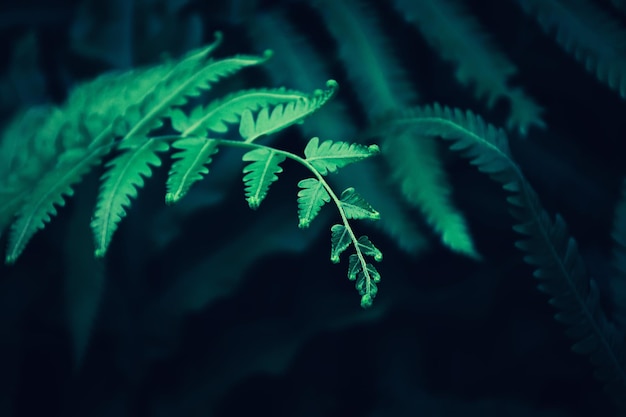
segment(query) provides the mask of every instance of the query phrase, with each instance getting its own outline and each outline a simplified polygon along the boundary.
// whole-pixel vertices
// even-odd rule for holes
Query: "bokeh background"
[[[103,168],[87,176],[51,223],[35,237],[15,266],[0,265],[0,416],[244,416],[473,416],[610,417],[619,415],[586,357],[572,353],[569,341],[517,248],[503,190],[442,145],[437,155],[446,171],[451,201],[465,219],[480,261],[448,249],[416,206],[404,200],[388,163],[381,157],[360,169],[340,171],[337,184],[355,184],[378,201],[391,201],[405,217],[405,228],[394,233],[363,221],[354,224],[384,252],[379,294],[372,308],[364,310],[346,272],[347,262],[330,264],[330,227],[338,219],[329,206],[308,230],[297,229],[296,183],[306,174],[302,168],[289,163],[259,210],[251,212],[242,195],[240,151],[223,149],[216,155],[210,174],[176,206],[166,208],[163,197],[168,162],[154,172],[123,220],[105,260],[95,260],[89,225]],[[365,63],[346,60],[340,48],[358,48],[333,38],[321,6],[312,1],[212,0],[4,0],[0,6],[0,119],[4,125],[21,109],[46,103],[61,103],[74,86],[109,71],[149,65],[211,42],[217,29],[225,34],[217,56],[274,50],[276,58],[265,67],[246,70],[211,91],[211,98],[239,88],[287,86],[308,91],[331,77],[341,85],[335,106],[322,110],[321,116],[266,140],[299,153],[310,136],[367,143],[377,140],[363,134],[373,122],[352,71]],[[549,212],[563,214],[590,270],[608,301],[612,221],[624,173],[625,102],[553,41],[516,1],[468,1],[458,2],[518,69],[506,82],[522,89],[538,104],[545,127],[530,126],[526,135],[510,129],[512,152]],[[455,66],[388,1],[366,0],[361,6],[374,17],[400,70],[417,104],[439,103],[474,111],[498,126],[506,126],[512,104],[504,98],[490,104],[455,79]],[[626,16],[609,0],[594,2],[621,25],[626,25]],[[314,80],[288,69],[292,58]],[[299,54],[281,43],[285,39],[302,46]]]

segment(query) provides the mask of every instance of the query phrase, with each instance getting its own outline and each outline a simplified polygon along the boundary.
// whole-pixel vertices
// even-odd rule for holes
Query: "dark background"
[[[617,411],[599,383],[587,358],[573,353],[567,337],[514,245],[516,239],[502,189],[450,151],[443,153],[457,206],[467,219],[482,262],[467,259],[444,248],[415,209],[415,221],[430,243],[417,253],[406,253],[384,233],[363,221],[355,224],[384,252],[378,296],[372,309],[362,310],[352,283],[346,279],[347,260],[338,265],[329,263],[329,227],[337,220],[329,207],[308,231],[296,228],[296,184],[305,172],[289,163],[259,210],[249,211],[243,197],[239,153],[224,150],[217,154],[211,174],[178,205],[166,208],[163,198],[168,162],[155,171],[123,220],[105,260],[94,260],[89,225],[102,169],[87,176],[47,228],[35,236],[15,266],[0,266],[0,416],[234,416],[254,414],[278,416],[617,416]],[[210,42],[216,29],[225,33],[218,55],[261,52],[251,38],[250,23],[262,12],[281,10],[319,52],[341,88],[337,99],[347,104],[356,129],[367,127],[364,115],[324,25],[306,2],[157,0],[105,1],[4,1],[0,8],[0,115],[5,124],[18,109],[48,102],[62,102],[73,86],[109,70],[147,65]],[[589,270],[605,290],[609,273],[612,218],[624,173],[623,154],[626,103],[547,36],[513,1],[466,1],[467,9],[481,22],[495,44],[520,68],[510,84],[522,86],[545,110],[546,129],[532,128],[526,138],[511,133],[512,152],[550,213],[561,212],[577,240]],[[437,102],[474,111],[496,125],[504,126],[509,103],[501,101],[492,110],[455,81],[453,65],[445,61],[385,2],[368,1],[425,103]],[[237,75],[225,88],[276,86],[270,74],[257,68]],[[292,127],[274,139],[273,144],[300,152],[305,143],[299,131]],[[624,25],[626,19],[607,2],[597,2]]]

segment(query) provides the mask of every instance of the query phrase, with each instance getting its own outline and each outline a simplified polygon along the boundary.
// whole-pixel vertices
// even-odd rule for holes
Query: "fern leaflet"
[[[271,184],[278,179],[277,174],[283,171],[279,164],[285,160],[285,156],[276,152],[274,149],[264,148],[258,148],[244,154],[242,160],[252,162],[245,166],[243,170],[244,175],[243,180],[246,186],[245,191],[247,202],[252,209],[257,209],[266,196]]]
[[[338,224],[331,226],[331,256],[330,258],[333,263],[339,263],[341,253],[345,251],[350,245],[352,241],[349,231],[350,230],[343,225]]]
[[[341,206],[345,212],[347,218],[352,219],[367,219],[376,220],[380,218],[380,214],[356,192],[354,188],[350,187],[343,192],[341,196]]]
[[[329,172],[334,173],[337,169],[369,157],[380,152],[377,145],[366,146],[358,144],[350,144],[343,142],[334,142],[329,139],[319,144],[319,138],[314,137],[308,143],[304,151],[307,161],[313,165],[322,175],[327,175]]]
[[[209,88],[212,83],[247,66],[264,62],[271,54],[267,53],[262,57],[238,56],[217,60],[207,60],[207,55],[221,41],[206,48],[192,52],[179,61],[170,61],[152,68],[107,74],[78,88],[71,94],[63,107],[32,113],[14,123],[1,144],[7,165],[0,167],[0,194],[3,198],[0,208],[0,227],[4,228],[17,211],[17,220],[12,224],[7,261],[14,262],[34,233],[42,227],[73,192],[72,186],[89,170],[115,149],[116,154],[105,166],[91,227],[95,240],[95,256],[105,256],[115,231],[144,182],[162,162],[160,153],[176,148],[167,182],[166,203],[173,203],[183,197],[191,185],[208,173],[208,166],[221,146],[245,148],[243,175],[246,200],[251,208],[257,209],[282,171],[281,163],[288,158],[302,164],[314,175],[299,182],[298,203],[299,227],[306,228],[325,204],[332,201],[340,214],[342,224],[332,226],[331,261],[338,262],[341,253],[352,244],[358,263],[351,261],[348,278],[354,279],[364,307],[371,306],[381,274],[364,259],[369,256],[380,262],[383,254],[364,236],[357,238],[348,219],[378,219],[379,213],[349,187],[339,199],[323,176],[348,164],[378,154],[378,147],[327,141],[320,144],[316,137],[309,142],[302,157],[286,151],[254,143],[255,139],[276,132],[302,120],[322,107],[337,92],[337,83],[331,79],[326,83],[327,89],[307,94],[283,88],[240,91],[214,101],[205,107],[197,106],[187,114],[180,106]],[[153,130],[161,127],[166,116],[171,118],[174,135],[152,136]],[[230,123],[239,123],[239,132],[244,140],[230,140],[218,136],[226,132]],[[38,139],[34,126],[46,134],[45,140]],[[24,154],[22,147],[35,149]],[[18,138],[28,138],[24,146]],[[43,170],[50,172],[40,179]]]
[[[430,135],[452,141],[451,149],[462,152],[480,171],[486,173],[512,194],[507,199],[511,213],[518,223],[513,228],[524,237],[515,243],[518,248],[526,253],[524,261],[536,267],[534,275],[540,282],[538,288],[551,296],[549,302],[559,311],[555,318],[567,326],[567,334],[576,339],[572,348],[575,352],[587,354],[596,368],[595,375],[606,383],[606,388],[618,402],[623,403],[626,396],[626,361],[623,354],[626,350],[623,337],[612,322],[608,320],[601,306],[598,284],[587,275],[583,260],[578,251],[576,242],[569,234],[563,219],[558,214],[553,221],[540,204],[538,197],[511,156],[506,135],[503,130],[497,129],[469,111],[465,112],[435,106],[415,109],[389,123],[411,124],[420,130],[420,134]]]
[[[206,107],[199,106],[194,108],[188,116],[180,109],[174,109],[171,113],[172,124],[174,129],[181,133],[182,138],[174,142],[172,146],[182,151],[172,155],[176,160],[171,169],[167,184],[166,203],[171,204],[183,197],[194,183],[202,179],[208,172],[207,166],[212,162],[211,156],[217,152],[217,144],[214,140],[209,144],[199,140],[188,139],[189,136],[207,136],[209,132],[224,133],[228,131],[227,123],[235,123],[239,121],[243,112],[247,110],[256,111],[260,108],[266,109],[271,105],[283,104],[309,100],[310,95],[297,91],[280,88],[278,89],[259,89],[243,91],[231,94],[223,99],[214,101]]]
[[[166,186],[167,190],[166,197],[166,203],[171,204],[175,203],[186,194],[194,182],[201,180],[205,174],[209,173],[208,165],[212,162],[212,158],[219,150],[217,141],[216,140],[193,137],[191,138],[182,138],[174,142],[172,146],[180,151],[173,154],[172,157],[175,161],[172,165],[168,178]]]
[[[137,189],[144,185],[143,177],[148,177],[152,175],[150,165],[157,167],[161,166],[161,160],[157,153],[169,150],[169,143],[160,141],[141,140],[141,145],[137,146],[134,142],[138,142],[139,140],[121,142],[120,149],[123,153],[108,163],[109,170],[103,176],[103,181],[100,192],[100,196],[91,226],[95,237],[96,247],[95,253],[97,257],[101,257],[105,254],[117,225],[126,214],[126,207],[130,206],[130,198],[136,197]]]
[[[324,204],[330,202],[331,198],[321,182],[314,178],[308,178],[300,181],[298,185],[301,189],[298,193],[298,206],[299,228],[307,228],[311,222],[317,215]]]
[[[333,97],[337,90],[338,86],[337,82],[330,79],[327,83],[327,90],[316,90],[311,98],[303,98],[289,103],[276,105],[270,113],[269,108],[265,107],[258,113],[256,120],[250,110],[245,110],[242,115],[239,131],[240,135],[248,142],[252,142],[257,138],[264,135],[268,135],[293,124],[301,122],[305,117],[316,111]]]

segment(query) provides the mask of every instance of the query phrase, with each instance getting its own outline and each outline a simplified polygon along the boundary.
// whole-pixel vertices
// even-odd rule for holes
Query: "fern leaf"
[[[243,168],[246,199],[249,205],[253,209],[258,208],[260,204],[266,196],[271,184],[278,179],[277,174],[283,171],[279,164],[285,160],[285,156],[276,152],[274,149],[264,148],[258,148],[244,154],[242,160],[250,163]]]
[[[361,305],[366,308],[372,305],[374,299],[378,292],[377,284],[380,280],[380,275],[376,269],[372,264],[368,263],[367,262],[365,270],[361,269],[357,274],[356,282],[355,286],[359,294],[362,296],[361,301]]]
[[[305,148],[304,153],[308,162],[312,165],[323,175],[336,172],[338,169],[350,164],[377,154],[380,151],[377,145],[364,146],[356,143],[350,144],[343,142],[334,142],[328,139],[320,144],[318,137],[315,137],[310,140]]]
[[[6,259],[7,264],[15,262],[33,235],[39,230],[44,228],[46,223],[57,213],[55,206],[65,206],[65,196],[71,197],[73,193],[73,185],[79,182],[83,175],[90,171],[95,165],[99,163],[104,152],[102,148],[94,148],[88,154],[81,150],[68,151],[61,155],[58,165],[53,171],[42,177],[40,182],[31,191],[17,214],[17,217],[11,228]]]
[[[428,223],[440,237],[443,244],[456,252],[475,259],[481,258],[475,248],[463,214],[454,204],[451,197],[452,187],[449,182],[434,138],[415,133],[417,129],[404,126],[396,129],[383,129],[383,135],[382,154],[390,166],[393,180],[398,184],[401,194],[410,205],[419,209]]]
[[[194,183],[202,179],[208,172],[207,166],[211,161],[211,156],[217,152],[217,143],[211,140],[207,142],[203,139],[191,139],[187,136],[198,136],[205,137],[211,132],[224,133],[228,130],[227,123],[234,123],[238,122],[244,110],[254,111],[261,107],[305,99],[307,95],[301,92],[280,88],[278,89],[259,89],[243,91],[229,95],[223,99],[214,101],[206,107],[199,106],[193,109],[188,115],[179,109],[174,109],[170,115],[172,122],[173,128],[181,133],[182,138],[174,142],[172,146],[183,151],[174,154],[173,158],[177,160],[170,169],[167,186],[166,203],[171,204],[181,199]]]
[[[345,251],[349,247],[352,242],[352,238],[351,237],[348,229],[343,225],[336,224],[331,227],[331,257],[330,255],[331,262],[336,263],[340,262],[340,257],[341,253]]]
[[[374,257],[375,260],[379,262],[382,261],[383,256],[381,251],[373,245],[367,236],[360,236],[357,242],[359,248],[363,254]]]
[[[229,129],[226,123],[238,123],[242,114],[245,110],[256,111],[263,107],[294,102],[298,100],[307,100],[309,95],[299,91],[279,88],[275,89],[256,89],[239,91],[228,95],[224,98],[212,101],[208,106],[197,106],[188,114],[177,108],[172,111],[170,115],[174,129],[180,132],[182,136],[210,136],[209,132],[224,133]]]
[[[161,165],[161,160],[157,153],[166,151],[170,148],[168,143],[156,140],[147,140],[140,138],[121,142],[119,148],[122,153],[107,164],[108,170],[102,177],[102,183],[94,216],[91,226],[94,234],[96,247],[95,254],[98,258],[104,256],[110,243],[113,234],[122,218],[126,216],[126,209],[130,204],[130,199],[136,197],[138,188],[143,187],[144,183],[144,178],[152,175],[151,166],[157,167]]]
[[[271,110],[267,107],[263,107],[257,115],[255,120],[254,116],[250,110],[243,111],[240,124],[239,131],[240,135],[248,142],[252,142],[257,138],[264,135],[268,135],[293,124],[301,122],[304,118],[315,112],[334,96],[338,88],[337,82],[333,80],[327,80],[327,90],[317,90],[309,97],[302,98],[295,101],[284,104],[278,104]]]
[[[357,254],[351,254],[349,260],[348,276],[351,281],[356,281],[355,286],[362,298],[361,302],[364,307],[370,306],[378,291],[377,284],[380,280],[380,274],[371,263],[366,263],[367,274],[363,272],[363,268],[360,260]]]
[[[411,85],[410,78],[394,54],[391,43],[382,28],[379,20],[365,2],[358,0],[314,0],[313,4],[319,11],[329,31],[337,41],[340,57],[361,104],[369,116],[374,118],[393,110],[416,102],[417,98],[416,89]]]
[[[312,178],[309,178],[299,181],[298,185],[301,189],[298,193],[298,206],[299,228],[308,228],[311,222],[317,215],[324,204],[330,202],[331,198],[327,191],[319,180]]]
[[[349,257],[348,278],[352,281],[356,280],[357,276],[361,270],[362,269],[361,264],[359,258],[357,254],[351,254]]]
[[[193,183],[202,179],[209,171],[208,166],[212,161],[212,156],[218,152],[218,143],[215,139],[192,138],[183,138],[174,142],[171,146],[181,150],[171,155],[175,161],[171,167],[166,186],[167,190],[166,197],[166,204],[172,204],[178,201],[186,194]]]
[[[161,126],[163,117],[167,115],[172,107],[182,105],[187,102],[188,97],[199,95],[201,90],[209,89],[211,84],[226,76],[233,74],[245,67],[262,63],[269,58],[269,53],[262,57],[246,56],[238,56],[222,59],[204,64],[195,53],[188,59],[182,61],[176,65],[161,79],[154,86],[136,105],[128,109],[124,115],[123,124],[128,127],[128,131],[123,136],[128,137],[146,135],[152,130]]]
[[[341,194],[341,206],[344,211],[347,218],[350,219],[367,219],[376,220],[380,218],[380,214],[351,187],[350,187]]]
[[[563,219],[559,215],[553,221],[542,207],[536,194],[512,158],[505,133],[484,122],[481,118],[468,111],[453,110],[436,106],[413,110],[412,114],[397,121],[401,124],[410,123],[419,128],[421,134],[436,136],[452,141],[451,149],[462,152],[480,171],[488,174],[512,194],[507,199],[511,213],[518,223],[513,228],[525,237],[516,243],[517,247],[526,253],[525,261],[536,267],[534,276],[541,281],[538,289],[550,295],[550,303],[559,311],[555,318],[567,326],[567,334],[576,339],[573,349],[577,352],[587,354],[596,368],[596,376],[605,382],[607,389],[619,403],[626,399],[626,359],[623,354],[626,350],[623,337],[612,323],[608,321],[602,308],[596,282],[588,277],[574,238],[570,237]]]
[[[623,59],[623,41],[626,37],[626,32],[620,20],[604,10],[598,2],[588,1],[579,1],[571,2],[552,0],[516,0],[524,12],[536,18],[545,33],[553,36],[558,44],[578,61],[589,72],[595,75],[597,79],[619,94],[622,98],[626,98],[626,65]]]
[[[394,0],[394,4],[396,9],[421,32],[425,39],[438,54],[445,60],[453,63],[456,67],[455,77],[460,84],[465,86],[474,85],[476,99],[486,98],[488,108],[492,108],[501,97],[509,98],[511,105],[511,111],[507,124],[510,128],[516,128],[524,135],[532,125],[544,129],[546,123],[541,119],[542,108],[538,105],[519,88],[508,87],[508,79],[517,73],[517,69],[513,62],[493,44],[477,19],[466,10],[461,3],[455,0],[430,0],[426,1]]]

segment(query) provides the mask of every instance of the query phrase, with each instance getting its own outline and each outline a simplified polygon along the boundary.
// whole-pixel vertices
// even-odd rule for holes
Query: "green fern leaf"
[[[358,274],[362,269],[362,267],[359,258],[357,254],[352,254],[349,256],[348,279],[352,281],[356,280]]]
[[[512,157],[505,132],[486,123],[470,111],[464,112],[436,106],[420,108],[399,119],[398,123],[411,123],[423,133],[452,141],[451,149],[462,152],[465,157],[482,172],[486,173],[512,194],[507,199],[510,211],[517,222],[513,229],[524,237],[516,242],[516,247],[525,252],[524,260],[535,267],[534,277],[540,280],[539,290],[550,295],[550,303],[559,311],[555,318],[567,326],[567,334],[577,339],[572,350],[587,354],[596,368],[596,376],[607,383],[607,389],[621,402],[626,396],[626,362],[623,354],[626,350],[623,337],[613,323],[608,320],[602,308],[598,285],[586,272],[584,262],[578,251],[576,241],[570,236],[565,223],[558,214],[553,221],[540,203],[539,198]]]
[[[373,245],[367,236],[361,236],[358,240],[358,246],[361,251],[364,255],[372,256],[378,262],[382,261],[383,256],[381,251]]]
[[[124,115],[123,124],[128,130],[123,136],[128,137],[146,135],[152,130],[161,126],[163,117],[167,115],[173,106],[185,105],[189,97],[199,95],[202,90],[210,89],[211,84],[248,66],[261,64],[268,59],[269,53],[262,57],[246,56],[238,56],[212,61],[207,64],[196,54],[192,54],[189,58],[182,61],[176,65],[164,76],[160,74],[154,74],[161,77],[156,81],[154,86],[136,105],[129,108]],[[122,128],[118,127],[118,134]]]
[[[365,308],[370,307],[372,304],[374,299],[378,292],[377,282],[380,282],[380,275],[374,266],[368,263],[366,266],[366,271],[362,270],[358,272],[355,287],[361,296],[361,306]]]
[[[319,212],[321,208],[325,203],[330,202],[331,198],[327,191],[319,180],[312,178],[308,178],[300,181],[298,185],[301,189],[298,193],[298,206],[299,228],[307,228]]]
[[[327,140],[319,144],[319,138],[313,137],[308,143],[304,151],[307,161],[317,169],[322,175],[326,175],[330,172],[332,173],[347,165],[364,159],[379,153],[379,149],[377,145],[364,146],[356,143],[350,144],[343,142],[335,142]]]
[[[256,111],[263,107],[294,102],[298,100],[306,100],[310,95],[298,91],[279,88],[277,89],[256,89],[239,91],[228,95],[224,98],[212,101],[208,106],[196,106],[189,114],[177,108],[171,111],[172,127],[184,136],[210,136],[209,132],[224,133],[228,130],[227,123],[238,123],[244,110]]]
[[[243,180],[245,184],[245,189],[246,199],[251,209],[257,209],[266,196],[270,185],[278,179],[277,174],[283,171],[279,164],[285,160],[285,156],[277,152],[273,149],[265,148],[258,148],[244,154],[242,160],[252,162],[244,167],[243,171],[244,175]]]
[[[170,115],[172,122],[173,128],[181,133],[182,138],[174,142],[172,146],[183,151],[172,155],[176,161],[170,169],[167,185],[166,203],[171,204],[181,199],[194,183],[202,179],[208,172],[207,166],[211,161],[211,156],[217,152],[217,143],[211,140],[207,143],[204,139],[191,139],[187,136],[207,137],[211,132],[220,133],[225,133],[228,129],[227,123],[234,123],[238,122],[244,109],[254,111],[261,107],[303,99],[308,96],[303,93],[283,88],[277,89],[259,89],[243,91],[232,94],[223,99],[214,101],[206,107],[200,106],[193,109],[188,115],[180,109],[174,109]]]
[[[17,214],[17,218],[11,228],[6,259],[7,264],[15,262],[29,241],[36,232],[44,227],[57,212],[55,205],[63,207],[65,203],[65,196],[73,196],[73,185],[79,181],[85,173],[91,170],[93,166],[99,163],[103,153],[102,148],[96,148],[87,153],[82,150],[67,151],[61,155],[56,169],[41,178],[40,182],[31,191]]]
[[[341,206],[344,211],[347,218],[352,219],[365,219],[376,220],[380,218],[380,214],[351,187],[350,187],[341,194]]]
[[[401,194],[410,205],[420,210],[427,222],[440,237],[442,242],[452,250],[475,259],[479,259],[480,255],[475,248],[463,213],[456,207],[451,197],[452,187],[448,180],[443,161],[438,153],[436,138],[423,134],[417,126],[405,125],[395,125],[395,128],[381,127],[380,132],[382,140],[382,155],[387,161],[394,181],[399,187]]]
[[[152,176],[151,165],[157,167],[161,165],[161,160],[157,153],[169,150],[169,144],[162,141],[136,138],[121,142],[119,148],[122,153],[107,164],[108,170],[102,177],[102,184],[94,217],[91,225],[95,238],[96,249],[94,254],[98,257],[104,256],[109,245],[113,234],[122,218],[126,215],[126,209],[130,204],[130,198],[136,197],[137,189],[144,185],[144,177]]]
[[[242,114],[239,129],[240,136],[248,142],[252,142],[257,138],[264,135],[268,135],[293,124],[301,122],[304,118],[315,112],[334,96],[338,88],[337,82],[330,79],[327,83],[327,90],[317,90],[309,97],[299,99],[295,101],[284,104],[279,104],[271,110],[267,107],[262,108],[255,120],[254,116],[250,110],[245,110]]]
[[[174,142],[171,146],[181,150],[171,155],[175,161],[172,165],[166,185],[166,204],[173,204],[182,198],[187,192],[193,183],[202,179],[209,171],[208,166],[212,161],[212,156],[218,152],[218,143],[215,139],[192,138],[184,138]]]
[[[343,225],[336,224],[331,227],[331,262],[336,263],[340,262],[340,257],[341,253],[347,249],[351,245],[352,241],[349,230]]]

